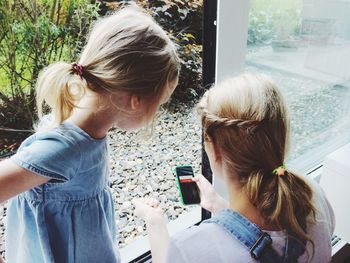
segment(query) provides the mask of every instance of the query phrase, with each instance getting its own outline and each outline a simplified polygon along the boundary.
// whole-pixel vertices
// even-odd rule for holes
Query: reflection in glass
[[[246,56],[246,70],[262,72],[272,76],[282,89],[289,105],[292,122],[292,136],[290,161],[313,149],[320,147],[325,149],[327,145],[334,143],[340,138],[349,138],[350,118],[349,112],[350,106],[350,33],[350,1],[323,0],[287,1],[279,1],[253,0],[251,3],[248,34],[248,52]]]

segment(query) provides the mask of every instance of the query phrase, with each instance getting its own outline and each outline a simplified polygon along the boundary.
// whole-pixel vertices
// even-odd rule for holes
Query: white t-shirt
[[[168,251],[166,262],[171,263],[237,263],[254,263],[258,262],[251,257],[247,248],[241,244],[238,240],[218,225],[214,223],[206,223],[183,230],[172,237]],[[306,252],[297,260],[300,262],[326,263],[331,261],[331,238],[334,232],[335,222],[333,211],[323,191],[316,182],[307,180],[314,191],[313,202],[316,208],[316,223],[307,225],[307,231],[309,235],[314,242],[315,248],[315,253],[312,261],[308,260],[308,255],[312,256],[312,245],[308,241]],[[281,255],[283,255],[287,236],[285,231],[264,231],[269,233],[272,239],[272,247]]]

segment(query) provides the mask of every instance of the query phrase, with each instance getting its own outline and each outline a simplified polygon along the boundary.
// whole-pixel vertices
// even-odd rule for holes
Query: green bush
[[[13,142],[6,140],[7,136],[19,141],[29,135],[25,133],[15,133],[1,128],[30,129],[36,119],[35,98],[35,83],[39,73],[43,68],[51,63],[61,60],[70,62],[75,60],[85,40],[86,33],[92,21],[98,17],[99,3],[92,3],[86,0],[50,0],[34,1],[20,0],[16,1],[4,0],[0,7],[0,123],[1,150]]]
[[[298,36],[301,23],[302,0],[290,0],[286,1],[272,0],[252,0],[249,16],[248,38],[247,42],[248,46],[261,46],[270,45],[275,40],[286,40],[292,38],[297,38]]]
[[[150,0],[127,1],[118,1],[111,4],[105,3],[110,12],[116,10],[121,6],[130,2],[136,2],[150,13],[161,26],[165,29],[172,40],[177,44],[179,56],[181,60],[181,70],[179,84],[172,97],[177,100],[189,103],[196,100],[204,91],[201,85],[202,75],[202,12],[203,0],[190,0],[186,1],[178,0]]]
[[[252,10],[250,13],[249,18],[248,35],[247,44],[250,45],[267,45],[271,44],[272,39],[275,37],[275,22],[273,18],[273,14],[269,12],[263,11],[258,11]]]

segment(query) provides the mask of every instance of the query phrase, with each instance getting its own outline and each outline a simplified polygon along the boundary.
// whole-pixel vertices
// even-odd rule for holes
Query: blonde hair
[[[100,93],[106,91],[110,92],[127,91],[140,96],[147,97],[151,104],[156,104],[161,98],[167,85],[178,77],[179,67],[179,59],[174,45],[162,28],[156,23],[152,17],[136,6],[129,6],[123,8],[114,14],[97,21],[91,31],[86,45],[79,59],[79,64],[83,66],[82,76],[76,75],[71,63],[59,62],[48,66],[40,75],[37,84],[37,106],[39,118],[43,116],[44,101],[51,109],[51,119],[57,125],[69,117],[76,106],[77,101],[82,97],[87,89]]]
[[[315,217],[315,208],[312,202],[312,189],[302,178],[287,170],[282,177],[273,173],[274,169],[284,164],[287,150],[289,127],[289,120],[287,110],[282,96],[278,88],[268,76],[257,74],[244,74],[237,77],[231,78],[212,88],[207,92],[198,105],[197,110],[201,117],[206,139],[210,139],[219,150],[224,162],[228,169],[238,176],[239,183],[247,195],[251,203],[256,207],[267,222],[283,229],[288,229],[300,241],[304,243],[308,241],[314,246],[306,231],[307,218],[310,214],[313,221]]]

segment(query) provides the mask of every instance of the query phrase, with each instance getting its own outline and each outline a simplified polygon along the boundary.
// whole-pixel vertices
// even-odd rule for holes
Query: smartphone
[[[174,168],[174,170],[179,191],[181,200],[184,205],[197,204],[201,203],[200,202],[200,197],[199,190],[197,184],[191,179],[195,176],[194,175],[192,167],[188,165],[189,166],[178,166]]]

